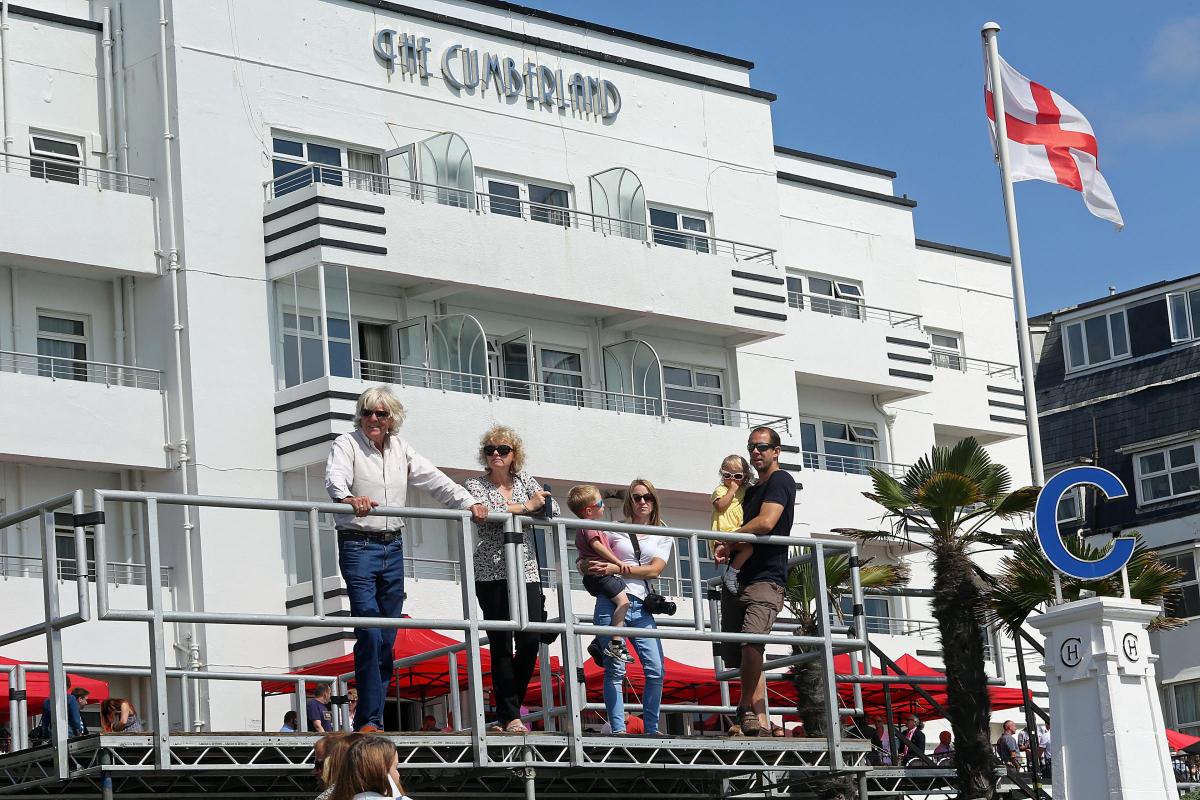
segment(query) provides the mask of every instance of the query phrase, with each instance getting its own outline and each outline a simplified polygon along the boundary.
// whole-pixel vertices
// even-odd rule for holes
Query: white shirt
[[[669,537],[654,535],[638,535],[638,544],[641,556],[640,565],[649,565],[655,557],[669,563],[674,540]],[[635,557],[629,534],[623,533],[609,533],[609,541],[614,555],[622,562],[635,565],[640,564]],[[647,581],[626,575],[620,575],[626,584],[627,593],[640,599],[645,599],[647,592]]]
[[[347,496],[367,496],[381,506],[402,507],[407,505],[408,485],[430,492],[439,503],[450,508],[467,509],[476,502],[467,491],[442,473],[432,462],[415,452],[411,446],[397,435],[389,435],[382,453],[360,429],[340,436],[333,442],[326,466],[326,491],[335,502]],[[357,517],[352,513],[334,515],[337,529],[368,531],[397,531],[404,527],[403,520],[397,517]]]

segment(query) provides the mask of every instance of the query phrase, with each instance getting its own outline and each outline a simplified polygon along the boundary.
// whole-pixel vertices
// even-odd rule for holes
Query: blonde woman
[[[334,773],[330,800],[367,800],[371,798],[407,798],[402,787],[398,767],[398,757],[395,745],[385,737],[376,735],[363,735],[350,743],[342,755]]]
[[[466,480],[465,489],[491,512],[527,514],[539,511],[548,500],[548,494],[524,468],[525,452],[523,441],[514,428],[495,424],[480,438],[479,457],[485,474]],[[494,631],[487,634],[492,655],[492,673],[496,720],[500,728],[509,733],[528,733],[520,718],[520,707],[531,679],[538,654],[540,638],[538,633],[518,633],[515,638],[508,631]],[[486,522],[478,525],[474,564],[477,598],[485,620],[509,620],[513,617],[508,602],[503,523]],[[544,601],[533,542],[527,529],[523,534],[524,560],[522,566],[530,620],[545,621]]]
[[[474,521],[486,519],[487,510],[397,434],[405,418],[404,408],[389,388],[382,386],[366,389],[357,400],[353,432],[340,435],[333,443],[326,467],[326,489],[333,500],[351,507],[352,512],[336,515],[340,570],[346,584],[352,616],[400,618],[404,599],[403,520],[397,517],[369,516],[377,506],[405,507],[410,485],[430,493],[437,501],[450,508],[471,510]],[[355,684],[361,694],[353,722],[355,730],[367,732],[382,730],[384,705],[392,673],[395,628],[355,629]]]

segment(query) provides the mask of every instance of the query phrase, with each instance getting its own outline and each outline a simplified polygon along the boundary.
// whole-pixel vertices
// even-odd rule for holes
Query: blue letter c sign
[[[1053,567],[1065,574],[1082,580],[1094,580],[1107,577],[1119,571],[1127,564],[1135,549],[1135,540],[1130,537],[1115,538],[1109,552],[1101,559],[1094,561],[1082,560],[1070,553],[1063,543],[1057,522],[1057,509],[1060,499],[1074,486],[1084,484],[1098,487],[1109,500],[1125,497],[1129,494],[1119,478],[1111,472],[1100,467],[1082,466],[1066,469],[1050,479],[1040,493],[1035,510],[1035,530],[1042,551]]]

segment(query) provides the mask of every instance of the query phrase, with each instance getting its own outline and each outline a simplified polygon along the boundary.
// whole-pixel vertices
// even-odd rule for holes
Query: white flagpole
[[[1027,434],[1032,483],[1037,486],[1044,485],[1044,476],[1031,347],[1024,289],[1022,267],[1013,184],[1011,178],[1004,101],[997,36],[1000,26],[994,22],[986,22],[981,29],[991,79],[995,128],[995,138],[1000,167],[1004,204],[1007,222],[1011,256],[1011,275],[1018,336],[1019,353],[1027,427]]]

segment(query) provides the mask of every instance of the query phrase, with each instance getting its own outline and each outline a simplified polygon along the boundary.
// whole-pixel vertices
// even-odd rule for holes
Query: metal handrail
[[[808,293],[788,291],[788,303],[790,307],[799,310],[807,310],[831,316],[853,319],[863,322],[882,322],[892,327],[922,329],[921,315],[916,313],[869,305],[855,301]]]
[[[400,386],[477,394],[495,399],[503,398],[651,416],[663,416],[669,419],[699,422],[719,426],[750,428],[761,426],[771,427],[785,434],[789,432],[790,417],[775,414],[668,399],[659,398],[586,387],[578,387],[498,377],[488,377],[479,374],[356,359],[357,378],[368,381],[381,381]]]
[[[933,366],[939,368],[967,372],[975,372],[982,373],[990,377],[1000,377],[1018,381],[1019,366],[965,356],[960,354],[932,349],[930,353]]]
[[[810,451],[802,451],[802,464],[805,469],[811,469],[860,475],[868,475],[871,468],[878,469],[894,477],[900,478],[907,472],[911,465],[840,455],[834,455]]]
[[[0,577],[40,577],[43,573],[43,559],[39,557],[18,555],[0,554]],[[110,582],[116,585],[144,585],[146,578],[145,565],[129,562],[110,562],[108,564],[108,574]],[[58,568],[57,577],[59,581],[75,580],[78,576],[75,558],[57,558]],[[164,588],[170,588],[172,584],[171,577],[173,567],[165,565],[160,568],[160,581]],[[95,582],[97,573],[95,560],[88,560],[87,578]]]
[[[386,194],[462,208],[494,216],[506,216],[568,228],[589,229],[603,234],[644,241],[649,245],[691,250],[699,254],[718,254],[731,256],[735,261],[757,261],[774,266],[775,249],[689,231],[681,231],[652,226],[642,221],[619,219],[567,207],[536,203],[527,200],[468,189],[428,183],[405,178],[329,165],[309,163],[263,183],[265,199],[270,200],[315,183],[343,186],[376,194]]]
[[[162,389],[162,370],[66,357],[0,350],[0,373],[7,372],[45,377],[56,380],[60,379],[104,384],[108,386],[122,386],[158,390]]]
[[[49,183],[53,182],[83,186],[91,186],[102,191],[106,190],[151,197],[154,178],[145,176],[93,167],[47,156],[32,156],[10,153],[3,157],[9,162],[5,172],[23,175]]]

